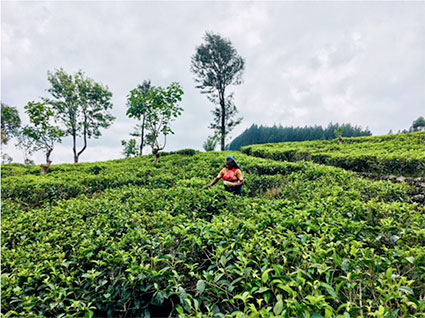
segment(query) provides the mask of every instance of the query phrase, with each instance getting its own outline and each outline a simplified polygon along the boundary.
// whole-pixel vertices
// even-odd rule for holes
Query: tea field
[[[107,162],[55,165],[49,175],[39,175],[39,167],[27,167],[11,164],[2,167],[1,282],[1,312],[3,317],[319,317],[425,317],[425,209],[410,200],[408,185],[366,179],[343,169],[307,161],[293,162],[260,158],[240,153],[197,153],[189,150],[163,156],[157,165],[152,156]],[[204,188],[220,171],[228,154],[232,154],[241,165],[245,176],[244,197],[226,193],[221,182],[210,190]],[[425,160],[416,151],[419,146],[413,145],[406,160]],[[270,146],[243,151],[255,155],[276,149]],[[387,156],[380,151],[376,158],[386,160]],[[417,133],[418,140],[425,135]],[[403,168],[413,172],[419,169]],[[329,143],[333,148],[340,145]]]
[[[294,142],[260,145],[254,145],[241,148],[244,153],[260,157],[278,160],[296,161],[305,160],[312,161],[317,163],[335,166],[359,172],[366,172],[378,174],[388,174],[410,176],[425,177],[425,132],[391,135],[376,137],[365,137],[343,138],[341,145],[338,140],[322,141]]]

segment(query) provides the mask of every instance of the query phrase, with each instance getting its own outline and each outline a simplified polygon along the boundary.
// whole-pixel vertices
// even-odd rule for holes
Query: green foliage
[[[245,317],[419,317],[425,314],[425,210],[409,202],[407,186],[382,181],[376,182],[364,179],[342,169],[308,162],[280,162],[231,152],[242,166],[246,182],[243,197],[235,196],[218,187],[203,191],[202,186],[212,179],[224,165],[227,153],[197,153],[184,149],[180,154],[168,154],[158,163],[150,156],[90,164],[54,165],[49,175],[36,175],[34,168],[15,164],[2,167],[2,272],[1,311],[5,317],[20,316],[115,317],[120,316]]]
[[[130,91],[130,93],[127,97],[127,116],[142,121],[140,125],[136,126],[136,132],[131,135],[140,137],[139,154],[140,156],[143,155],[143,148],[146,142],[145,138],[146,118],[148,112],[152,109],[151,100],[147,98],[148,93],[152,88],[150,80],[145,80],[142,85],[138,85],[138,87]]]
[[[241,122],[242,118],[234,118],[238,112],[236,107],[233,102],[233,93],[226,95],[226,89],[231,85],[239,85],[242,81],[242,75],[245,65],[245,60],[239,55],[229,40],[224,38],[217,34],[207,32],[204,37],[205,42],[196,48],[196,53],[192,56],[191,63],[191,71],[196,75],[195,80],[198,84],[196,87],[201,89],[201,93],[207,94],[208,99],[217,106],[213,111],[214,119],[209,128],[214,129],[214,134],[220,136],[221,144],[221,150],[225,151],[225,139],[235,126]]]
[[[328,141],[319,141],[258,145],[248,146],[241,149],[245,153],[264,158],[268,158],[276,160],[298,161],[303,160],[307,160],[322,164],[331,165],[355,171],[364,172],[372,172],[378,174],[390,174],[410,176],[425,176],[425,132],[414,133],[382,136],[378,137],[370,137],[344,138],[344,144],[339,144],[338,140]]]
[[[185,156],[193,156],[198,153],[198,151],[193,149],[187,148],[188,149],[183,149],[175,151],[176,152],[172,152],[169,154],[177,154]]]
[[[411,131],[415,132],[416,131],[424,131],[425,129],[425,118],[422,116],[419,117],[419,118],[414,121],[413,122],[411,127],[410,130]]]
[[[177,104],[182,100],[183,91],[179,83],[173,83],[166,88],[158,87],[151,87],[145,94],[140,97],[140,102],[144,104],[146,108],[144,115],[147,134],[146,138],[148,143],[151,145],[152,151],[156,158],[156,162],[158,162],[160,156],[160,152],[165,148],[167,135],[172,134],[171,123],[174,119],[181,115],[183,108]],[[161,144],[158,138],[162,135],[165,141]]]
[[[146,98],[148,93],[152,88],[151,81],[147,80],[142,83],[142,85],[138,85],[138,87],[130,91],[130,93],[127,97],[127,115],[131,118],[142,120],[147,113],[148,109],[152,107],[149,100]]]
[[[13,107],[7,105],[2,102],[1,105],[1,144],[5,144],[13,137],[18,135],[18,131],[20,127],[21,121],[17,109]]]
[[[2,165],[9,164],[13,162],[13,158],[6,153],[2,152],[1,159],[1,163]]]
[[[346,126],[342,125],[338,127],[335,131],[335,137],[338,138],[342,137],[345,127]]]
[[[203,147],[205,151],[214,151],[218,142],[219,141],[217,136],[215,135],[211,136],[210,135],[204,143],[203,142]]]
[[[74,74],[67,74],[63,69],[59,69],[52,72],[48,72],[48,80],[51,86],[48,91],[52,96],[52,98],[44,98],[44,102],[51,106],[59,123],[62,124],[66,135],[72,137],[73,143],[74,163],[78,162],[80,155],[84,152],[87,147],[87,139],[94,138],[99,138],[101,134],[100,128],[108,128],[112,123],[115,118],[108,112],[113,106],[111,102],[112,94],[108,88],[88,77],[81,71]],[[83,137],[83,147],[77,152],[77,137]]]
[[[139,149],[137,146],[137,142],[135,139],[131,139],[127,141],[126,140],[122,140],[121,142],[124,149],[123,150],[123,155],[127,158],[135,157],[140,155],[139,150]]]
[[[64,131],[54,124],[54,112],[48,104],[42,103],[29,102],[25,107],[25,111],[29,117],[30,123],[23,128],[21,132],[22,136],[20,140],[24,147],[29,148],[31,153],[40,150],[44,152],[46,156],[46,162],[49,162],[51,153],[54,148],[54,143],[61,142],[61,139],[64,135]]]
[[[334,132],[341,127],[338,123],[335,124],[331,123],[327,127],[317,126],[293,127],[282,127],[281,125],[269,127],[254,124],[231,142],[229,146],[229,150],[240,150],[241,147],[255,144],[276,143],[281,142],[296,141],[319,140],[330,140],[335,138]],[[348,137],[371,136],[371,133],[368,129],[364,130],[360,127],[349,124],[343,124],[344,128],[342,133],[342,137]]]

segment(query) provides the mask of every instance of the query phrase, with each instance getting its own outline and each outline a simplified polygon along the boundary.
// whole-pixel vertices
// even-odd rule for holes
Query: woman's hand
[[[203,187],[206,189],[210,188],[216,184],[221,178],[222,177],[216,177],[211,183]]]
[[[243,183],[243,182],[239,180],[234,182],[233,182],[229,184],[227,185],[231,187],[236,187],[242,185]]]

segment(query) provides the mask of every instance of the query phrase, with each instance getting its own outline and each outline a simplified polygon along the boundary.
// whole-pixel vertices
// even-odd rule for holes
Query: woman
[[[225,190],[229,192],[233,193],[237,195],[242,195],[242,186],[244,183],[243,175],[240,167],[232,156],[229,155],[226,160],[226,168],[223,168],[218,175],[207,187],[208,189],[214,185],[222,179],[224,180]]]

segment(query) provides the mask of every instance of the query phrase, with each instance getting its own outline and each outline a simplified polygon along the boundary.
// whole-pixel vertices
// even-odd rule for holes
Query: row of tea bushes
[[[349,201],[347,196],[338,195],[319,198],[304,203],[288,200],[270,200],[255,198],[236,198],[218,188],[201,192],[196,189],[178,187],[168,190],[125,187],[106,191],[102,196],[89,199],[84,196],[41,209],[5,214],[2,223],[2,311],[7,317],[17,314],[25,316],[136,316],[177,314],[219,316],[224,313],[242,316],[256,314],[265,317],[276,315],[291,317],[319,315],[326,317],[341,315],[359,316],[382,312],[382,316],[413,317],[425,311],[425,245],[424,216],[413,204]]]
[[[282,161],[298,161],[303,160],[312,161],[321,164],[336,166],[342,168],[360,172],[367,172],[379,174],[390,174],[423,177],[425,176],[425,132],[415,132],[417,133],[402,134],[377,137],[366,137],[344,138],[342,144],[339,144],[337,140],[327,141],[290,142],[286,143],[247,146],[242,148],[242,152],[254,156]]]
[[[154,164],[152,156],[126,160],[87,164],[80,164],[80,169],[71,165],[63,165],[53,166],[52,172],[47,175],[33,175],[30,167],[27,174],[2,177],[2,199],[9,199],[28,208],[38,207],[58,201],[72,198],[82,194],[91,196],[111,188],[117,188],[127,185],[131,185],[152,188],[168,188],[181,184],[188,186],[201,188],[212,180],[224,165],[226,155],[218,153],[205,153],[189,156],[170,155],[163,157],[159,164]],[[302,163],[280,162],[255,158],[242,154],[233,153],[241,164],[247,180],[245,191],[248,196],[256,196],[267,192],[268,196],[280,197],[284,196],[301,197],[314,192],[303,191],[308,188],[316,188],[319,192],[328,183],[338,184],[343,191],[354,186],[358,190],[367,189],[367,195],[371,198],[378,195],[399,199],[403,195],[397,195],[400,190],[405,191],[406,187],[389,183],[374,183],[364,180],[359,180],[353,175],[341,169],[316,165],[312,163]],[[377,190],[371,191],[371,184]],[[199,178],[194,183],[193,178]]]
[[[2,190],[9,198],[2,201],[2,271],[1,312],[6,317],[22,316],[87,317],[152,317],[167,316],[196,317],[419,317],[425,313],[425,209],[409,203],[407,186],[359,179],[356,174],[334,167],[323,166],[308,162],[279,162],[232,153],[241,165],[246,176],[245,197],[239,197],[225,192],[220,185],[208,190],[202,189],[224,165],[227,153],[204,153],[191,155],[169,154],[157,165],[150,157],[82,165],[81,169],[56,166],[48,176],[36,176],[30,173],[2,178]],[[49,197],[53,204],[38,200],[47,189],[60,189]],[[26,198],[29,192],[35,193],[31,200]],[[18,192],[14,184],[23,184]]]

